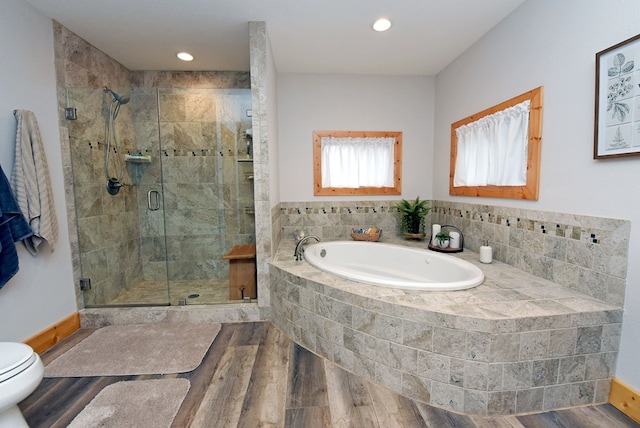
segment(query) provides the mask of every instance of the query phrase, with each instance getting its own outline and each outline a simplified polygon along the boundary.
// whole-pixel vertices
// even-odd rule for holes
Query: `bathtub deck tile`
[[[395,317],[379,314],[377,314],[375,318],[375,334],[377,337],[397,343],[402,343],[402,319]]]
[[[433,347],[432,343],[433,327],[427,323],[408,321],[410,320],[404,320],[403,325],[403,344],[410,347],[427,351],[431,351]]]
[[[433,350],[437,353],[454,357],[464,358],[465,354],[466,332],[461,330],[445,328],[435,327],[433,331]]]
[[[467,331],[465,354],[465,359],[472,361],[490,361],[491,345],[491,339],[492,335],[490,333],[474,331]]]
[[[482,267],[486,277],[485,283],[473,289],[451,292],[410,291],[373,286],[343,279],[299,265],[287,268],[273,262],[274,270],[289,269],[293,276],[300,275],[302,279],[286,281],[300,288],[297,294],[288,287],[273,287],[274,320],[283,324],[286,331],[291,331],[317,353],[353,372],[416,399],[425,399],[427,392],[430,403],[450,410],[481,415],[512,414],[558,407],[558,403],[566,404],[557,396],[562,393],[570,405],[605,401],[617,354],[622,309],[498,262]],[[473,255],[463,253],[459,256],[477,265]],[[284,275],[273,275],[273,281],[281,281]],[[569,385],[568,389],[553,388],[561,385]]]
[[[494,332],[496,326],[495,319],[490,319],[487,313],[480,308],[469,307],[457,308],[456,312],[460,314],[456,317],[456,321],[453,327],[457,329],[461,329],[467,331]]]

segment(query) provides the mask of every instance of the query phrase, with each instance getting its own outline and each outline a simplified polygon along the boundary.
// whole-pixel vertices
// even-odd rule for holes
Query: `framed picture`
[[[596,54],[596,82],[595,115],[594,159],[640,155],[640,34]]]

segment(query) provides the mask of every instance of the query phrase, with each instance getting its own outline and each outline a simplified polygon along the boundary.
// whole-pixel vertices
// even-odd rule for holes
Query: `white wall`
[[[0,160],[3,170],[9,179],[13,169],[16,125],[12,109],[26,109],[34,111],[38,120],[48,160],[58,219],[60,236],[54,253],[45,252],[33,258],[19,242],[18,246],[20,270],[0,291],[0,341],[23,341],[76,311],[64,193],[64,185],[58,125],[52,25],[52,21],[43,15],[23,0],[4,0],[0,17],[0,48],[3,58],[0,69]]]
[[[619,356],[616,376],[640,391],[640,372],[637,368],[637,357],[640,353],[640,265],[634,262],[640,257],[640,201],[636,185],[640,180],[640,158],[593,160],[595,53],[640,33],[640,6],[636,0],[621,0],[614,3],[598,0],[529,0],[507,18],[436,77],[434,191],[434,199],[456,200],[532,209],[627,219],[632,222],[626,297],[621,349]],[[540,85],[544,85],[543,122],[540,199],[536,202],[497,199],[452,197],[448,195],[450,127],[451,123]]]
[[[280,194],[282,202],[322,200],[328,197],[313,197],[313,130],[394,131],[403,131],[403,154],[402,197],[431,199],[432,186],[433,140],[433,119],[434,81],[432,77],[414,76],[332,75],[310,74],[279,74],[278,79],[278,108],[280,187]],[[399,199],[398,196],[342,197],[353,200]],[[332,196],[332,200],[340,199]]]

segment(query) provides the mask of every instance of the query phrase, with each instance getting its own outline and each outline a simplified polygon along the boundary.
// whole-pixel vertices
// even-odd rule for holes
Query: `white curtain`
[[[361,137],[347,137],[343,138],[333,137],[321,137],[321,159],[322,187],[350,188],[367,187],[394,187],[394,151],[395,137]]]
[[[455,130],[457,138],[457,151],[454,180],[454,187],[465,186],[484,186],[488,185],[511,186],[521,186],[526,185],[526,176],[528,145],[528,132],[530,101],[528,100],[460,127]]]

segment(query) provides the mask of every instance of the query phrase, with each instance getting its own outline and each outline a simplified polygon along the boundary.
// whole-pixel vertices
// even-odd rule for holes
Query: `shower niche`
[[[68,89],[67,105],[77,109],[77,119],[67,121],[69,130],[81,276],[90,279],[91,288],[83,290],[85,306],[167,305],[229,303],[229,268],[224,256],[236,245],[255,244],[253,161],[247,151],[247,133],[251,128],[251,118],[246,113],[251,107],[251,89],[110,88],[129,102],[121,104],[110,132],[107,126],[114,96],[102,89]],[[124,165],[118,193],[112,195],[105,181],[107,166],[116,159]],[[107,144],[106,138],[115,135],[119,144]]]

